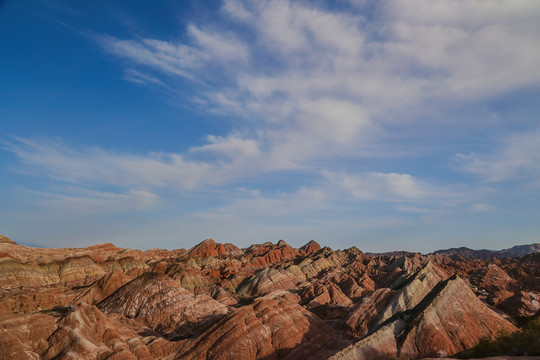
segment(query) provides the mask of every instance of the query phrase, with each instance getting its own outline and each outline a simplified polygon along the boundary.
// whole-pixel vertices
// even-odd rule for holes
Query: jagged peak
[[[314,240],[310,240],[310,241],[299,249],[300,250],[306,254],[309,255],[313,254],[321,250],[321,246],[315,241]]]
[[[203,241],[190,249],[187,253],[191,256],[198,256],[203,258],[210,257],[216,257],[222,255],[226,255],[228,252],[226,246],[220,243],[216,242],[213,239],[209,238]]]
[[[219,244],[212,239],[213,238],[210,238],[206,239],[194,246],[189,250],[189,253],[192,253],[194,250],[202,248],[213,247]]]
[[[320,247],[320,243],[319,245],[315,240],[310,240],[310,241],[301,247],[302,248],[306,248],[306,247],[315,245]]]
[[[99,249],[110,249],[115,250],[120,249],[113,244],[109,242],[107,243],[103,243],[95,245],[88,247],[88,249],[96,250]]]
[[[208,238],[204,240],[194,247],[196,247],[202,245],[213,245],[218,243],[211,238]]]
[[[6,236],[2,235],[0,235],[0,243],[6,243],[15,245],[19,245],[17,243]]]
[[[276,245],[279,247],[282,247],[289,246],[284,240],[280,239],[277,243]]]

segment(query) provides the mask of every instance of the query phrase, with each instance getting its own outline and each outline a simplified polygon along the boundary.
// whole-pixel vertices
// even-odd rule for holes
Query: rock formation
[[[241,359],[322,359],[340,345],[339,337],[335,331],[314,315],[297,304],[284,299],[276,299],[261,297],[252,304],[237,309],[198,338],[193,340],[176,355],[176,359],[203,359],[207,360],[224,359],[234,360]]]
[[[204,258],[207,257],[215,257],[232,254],[233,255],[237,255],[241,253],[240,249],[235,246],[231,244],[221,244],[217,243],[212,239],[207,239],[192,248],[188,251],[188,255],[194,257],[196,256]]]
[[[97,305],[103,313],[116,313],[139,322],[170,338],[192,335],[208,324],[217,320],[227,313],[227,308],[219,302],[206,295],[195,295],[183,288],[167,275],[149,272],[142,275],[123,286]]]
[[[471,273],[470,278],[470,283],[476,286],[481,289],[484,289],[490,292],[500,290],[508,290],[514,281],[505,271],[495,264],[487,264],[489,265],[480,268]]]
[[[405,356],[411,358],[416,358],[454,354],[477,345],[482,338],[495,338],[503,331],[512,332],[518,329],[483,303],[477,298],[470,288],[461,278],[455,276],[447,280],[443,280],[417,305],[413,309],[396,314],[381,325],[373,332],[361,340],[335,355],[330,359],[381,359],[394,356]]]
[[[519,291],[514,295],[504,300],[498,307],[514,317],[518,318],[522,318],[531,317],[539,313],[540,313],[540,293],[535,292],[531,292]]]
[[[128,320],[118,316],[107,316],[92,305],[82,304],[72,309],[58,323],[56,331],[48,338],[49,346],[41,355],[41,359],[128,359],[153,359],[162,358],[169,353],[174,351],[182,344],[167,341],[154,332],[133,321]]]
[[[316,241],[312,240],[306,244],[299,249],[300,253],[303,255],[311,255],[317,253],[320,249],[321,251],[321,247]]]
[[[282,240],[253,245],[245,249],[208,239],[186,251],[154,249],[145,251],[120,248],[108,243],[82,248],[28,248],[0,235],[0,359],[264,359],[386,359],[403,356],[411,358],[452,355],[475,346],[482,337],[495,338],[503,331],[512,332],[518,330],[507,318],[519,325],[538,315],[540,288],[540,253],[514,257],[534,250],[535,246],[510,248],[508,257],[460,249],[427,255],[404,252],[365,254],[355,247],[344,250],[322,248],[313,240],[297,250]],[[497,307],[494,311],[487,303]]]

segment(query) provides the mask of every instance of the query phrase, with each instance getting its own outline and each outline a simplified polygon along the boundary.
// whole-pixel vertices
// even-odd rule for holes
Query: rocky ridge
[[[386,359],[398,356],[413,358],[452,355],[475,346],[483,338],[496,338],[500,331],[511,332],[518,331],[516,325],[539,314],[540,257],[535,254],[518,257],[479,259],[453,258],[447,254],[423,255],[416,253],[365,254],[358,249],[332,250],[313,241],[297,249],[282,241],[252,245],[246,249],[208,239],[188,250],[136,250],[119,248],[109,243],[79,249],[60,249],[26,248],[5,237],[0,237],[0,359],[297,359]]]

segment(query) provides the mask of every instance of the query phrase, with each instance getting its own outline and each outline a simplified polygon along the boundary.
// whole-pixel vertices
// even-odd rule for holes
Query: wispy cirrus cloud
[[[25,166],[20,169],[28,173],[51,178],[64,184],[65,192],[58,186],[50,191],[38,193],[37,202],[41,207],[63,211],[78,208],[78,212],[140,211],[158,206],[161,199],[160,194],[174,193],[207,192],[222,189],[221,199],[225,203],[212,212],[224,214],[241,214],[245,217],[323,211],[333,208],[356,206],[365,202],[387,202],[421,204],[428,202],[432,205],[442,207],[447,200],[462,201],[462,194],[458,189],[429,183],[408,174],[371,172],[341,172],[305,170],[318,184],[312,186],[298,185],[293,191],[265,190],[236,191],[233,186],[242,184],[246,179],[286,168],[269,168],[275,164],[264,162],[265,157],[273,154],[262,154],[256,142],[244,139],[238,134],[227,139],[210,136],[206,145],[191,148],[187,155],[196,155],[192,160],[178,154],[151,153],[146,155],[133,155],[113,153],[97,148],[73,149],[62,143],[49,140],[44,141],[21,139],[6,144],[5,148],[15,154]],[[104,188],[114,190],[84,190]]]
[[[325,171],[321,173],[317,184],[312,186],[303,186],[294,191],[285,192],[281,191],[266,193],[257,190],[247,192],[243,189],[228,203],[211,211],[202,212],[207,215],[234,216],[241,218],[255,218],[263,216],[280,217],[287,217],[291,214],[306,216],[318,219],[321,215],[326,216],[332,211],[338,213],[363,209],[370,204],[374,204],[378,202],[400,204],[396,208],[400,212],[427,214],[440,214],[450,210],[457,204],[466,202],[465,197],[466,192],[453,186],[445,186],[428,183],[408,174],[367,172],[355,173],[336,173]],[[418,207],[426,205],[432,207],[422,209]]]
[[[464,171],[478,176],[483,180],[489,182],[495,182],[520,179],[535,184],[540,185],[540,130],[535,131],[515,133],[499,141],[495,151],[489,154],[457,154],[455,158],[458,168]]]
[[[221,135],[208,134],[203,143],[183,153],[148,153],[144,155],[118,154],[97,148],[72,149],[60,143],[21,139],[9,148],[24,163],[58,180],[79,183],[121,184],[131,189],[150,189],[154,187],[188,191],[239,183],[241,179],[286,170],[302,171],[314,178],[326,178],[358,200],[411,201],[429,197],[436,192],[431,186],[409,174],[389,170],[352,172],[337,165],[331,166],[326,176],[320,171],[333,162],[340,165],[340,158],[371,158],[380,156],[379,150],[397,148],[392,138],[414,135],[407,131],[426,120],[413,115],[421,108],[449,100],[461,104],[502,93],[540,82],[534,70],[540,59],[540,50],[535,46],[540,30],[535,19],[540,7],[529,3],[471,2],[457,4],[449,1],[423,2],[425,17],[412,12],[407,1],[396,0],[376,4],[369,20],[361,12],[332,10],[303,2],[280,0],[257,2],[229,0],[223,3],[220,20],[212,24],[189,23],[183,38],[163,40],[149,37],[120,38],[110,35],[96,35],[95,40],[110,54],[127,62],[124,77],[128,81],[170,87],[178,78],[193,82],[192,105],[209,112],[234,117],[235,121],[229,132]],[[519,150],[507,150],[498,161],[460,154],[465,170],[493,179],[504,176],[502,168],[515,167]],[[513,26],[512,17],[521,19],[519,26]],[[296,189],[307,189],[301,183]],[[443,127],[456,125],[439,123]]]
[[[51,213],[69,217],[85,215],[99,214],[142,212],[146,212],[154,210],[159,207],[160,200],[158,195],[144,190],[129,190],[125,192],[107,192],[99,191],[78,187],[68,187],[58,191],[42,192],[29,192],[24,190],[28,195],[32,196],[34,202],[41,208]]]
[[[179,203],[189,198],[202,206],[193,211],[178,210],[187,227],[191,216],[215,220],[216,230],[228,224],[248,225],[254,234],[265,218],[286,221],[302,220],[304,224],[293,231],[300,234],[309,222],[321,230],[328,218],[337,232],[346,223],[335,220],[343,215],[351,223],[360,218],[383,228],[387,217],[395,224],[411,217],[442,216],[453,213],[495,212],[503,195],[496,182],[539,182],[539,142],[536,119],[525,119],[518,125],[525,130],[498,143],[490,141],[496,132],[512,127],[511,118],[470,115],[477,106],[491,113],[490,103],[507,95],[538,88],[540,55],[540,3],[526,0],[505,1],[353,0],[327,5],[323,2],[276,0],[259,1],[225,0],[219,9],[212,8],[212,21],[193,16],[165,36],[142,35],[118,36],[123,32],[93,35],[93,39],[122,69],[119,74],[124,80],[177,96],[189,111],[217,118],[220,126],[209,126],[203,137],[181,146],[184,150],[165,152],[140,147],[137,153],[124,153],[100,147],[69,146],[59,141],[19,138],[4,146],[19,159],[18,170],[52,180],[55,186],[35,196],[41,207],[67,212],[83,207],[90,213],[155,210],[168,200]],[[485,141],[481,153],[473,139],[480,137]],[[259,229],[270,230],[274,224],[267,223]],[[355,231],[362,227],[348,226]]]
[[[93,147],[92,148],[74,149],[60,142],[48,140],[41,141],[17,138],[16,142],[6,143],[5,148],[15,154],[25,166],[26,171],[48,177],[65,182],[87,184],[96,183],[114,186],[128,186],[132,187],[145,186],[168,186],[174,188],[194,189],[206,179],[212,169],[210,164],[185,160],[181,155],[172,153],[153,153],[146,156],[110,153],[102,149]]]
[[[123,79],[129,81],[140,84],[153,84],[170,89],[169,87],[156,77],[145,74],[133,69],[125,69]]]
[[[304,2],[281,0],[254,2],[230,0],[224,2],[220,19],[210,26],[191,24],[186,27],[187,40],[161,40],[149,38],[121,39],[111,36],[103,36],[98,39],[104,49],[134,65],[144,66],[160,76],[178,76],[202,83],[192,105],[210,112],[244,119],[240,126],[253,131],[250,140],[262,143],[276,153],[275,158],[288,159],[289,165],[312,161],[323,153],[353,152],[371,141],[384,141],[380,134],[394,134],[396,125],[406,123],[411,127],[426,120],[418,115],[425,108],[436,108],[442,104],[462,105],[540,83],[536,64],[540,63],[540,51],[538,46],[540,5],[525,1],[508,2],[488,1],[455,2],[451,1],[421,1],[422,14],[412,11],[411,1],[399,0],[372,4],[375,8],[369,21],[362,12],[331,10]],[[457,125],[453,121],[437,125],[451,129]],[[231,23],[242,26],[232,31]]]
[[[120,39],[110,35],[95,35],[94,37],[101,46],[110,53],[139,65],[143,65],[149,68],[168,75],[174,75],[183,77],[193,80],[197,79],[193,72],[195,70],[203,70],[207,67],[215,64],[222,65],[233,62],[237,65],[247,62],[249,55],[247,46],[236,39],[234,35],[202,30],[194,25],[190,25],[186,31],[193,44],[187,44],[180,42],[173,42],[150,38],[130,39]]]
[[[408,174],[369,172],[353,175],[347,174],[325,174],[333,183],[339,185],[347,194],[357,199],[372,200],[402,201],[426,198],[435,194],[434,190],[431,186]]]

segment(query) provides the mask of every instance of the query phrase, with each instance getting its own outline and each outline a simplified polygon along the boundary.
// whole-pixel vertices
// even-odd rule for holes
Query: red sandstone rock
[[[7,237],[3,235],[0,235],[0,243],[15,245],[17,245],[17,243]]]
[[[286,290],[296,288],[306,278],[301,278],[290,272],[283,270],[277,270],[273,268],[267,268],[260,271],[255,275],[244,281],[237,291],[238,295],[252,297],[261,296],[275,290]]]
[[[188,256],[208,257],[213,256],[211,257],[216,257],[222,255],[227,255],[227,250],[223,244],[216,243],[213,239],[207,239],[192,248],[188,252]]]
[[[486,300],[489,304],[493,306],[497,306],[503,302],[505,300],[510,297],[514,295],[514,294],[515,293],[510,291],[502,289],[504,290],[496,290],[492,292],[489,293]]]
[[[498,307],[503,310],[515,317],[520,318],[526,317],[530,317],[540,312],[540,293],[534,292],[530,292],[520,291],[503,301]]]
[[[397,293],[386,307],[379,315],[379,319],[377,324],[381,324],[395,314],[411,309],[421,302],[428,293],[439,283],[449,277],[447,273],[438,266],[429,262],[404,281],[406,282],[399,288]]]
[[[275,245],[269,242],[261,245],[254,245],[247,249],[246,252],[247,253],[254,257],[251,261],[251,265],[257,266],[271,264],[284,260],[288,260],[293,259],[301,255],[297,250],[293,248],[284,241],[281,240]]]
[[[484,337],[493,339],[500,336],[501,332],[512,332],[517,330],[515,326],[510,323],[479,300],[464,281],[457,277],[441,284],[442,288],[433,294],[435,298],[424,308],[423,304],[419,306],[418,313],[413,315],[409,322],[415,324],[413,328],[401,336],[405,338],[401,347],[401,354],[411,357],[434,356],[442,353],[453,354],[475,346]]]
[[[228,306],[237,304],[237,300],[233,297],[224,289],[220,287],[215,287],[217,288],[212,289],[211,294],[212,298],[213,298],[224,305]]]
[[[488,291],[504,290],[508,290],[510,286],[514,281],[507,273],[498,266],[494,264],[489,264],[480,268],[473,272],[470,276],[470,280],[471,284],[475,285],[480,289],[484,289]]]
[[[191,335],[209,323],[217,320],[227,313],[226,306],[206,295],[195,295],[183,288],[175,281],[166,275],[157,273],[145,273],[120,288],[107,298],[98,304],[98,308],[105,313],[116,313],[135,320],[152,328],[159,332],[170,337]]]
[[[304,301],[307,302],[306,307],[309,309],[325,305],[333,306],[350,307],[354,303],[342,292],[338,286],[331,282],[326,283],[318,282],[306,289],[302,292],[301,296]]]
[[[338,338],[353,339],[348,334],[362,339],[341,355],[373,359],[381,357],[436,355],[435,350],[452,351],[468,346],[482,335],[495,336],[496,329],[514,330],[473,295],[464,281],[443,281],[451,274],[458,273],[493,286],[487,301],[506,302],[500,309],[516,317],[528,316],[534,312],[536,291],[540,286],[540,256],[532,254],[522,258],[455,261],[443,254],[430,255],[444,270],[417,254],[366,255],[356,248],[339,251],[324,248],[320,250],[312,243],[296,251],[282,240],[276,244],[266,243],[241,250],[232,245],[206,241],[187,252],[181,249],[172,251],[156,249],[145,251],[118,248],[110,243],[83,248],[58,249],[28,248],[0,236],[0,332],[5,318],[4,336],[0,341],[0,358],[105,358],[109,359],[150,358],[235,358],[325,358],[346,345]],[[55,319],[39,312],[61,316],[70,304],[80,304],[70,311],[55,324]],[[83,303],[99,303],[105,314],[98,309]],[[505,281],[501,270],[516,281]],[[141,274],[151,270],[160,274]],[[34,332],[28,336],[27,328]],[[518,292],[524,288],[526,295]]]
[[[308,256],[317,253],[320,249],[321,251],[321,246],[316,242],[313,240],[312,240],[306,244],[299,249],[301,254],[305,256]]]
[[[282,299],[259,298],[253,304],[242,307],[236,310],[178,352],[176,359],[220,360],[291,359],[324,359],[331,351],[339,346],[338,336],[335,331],[314,315],[293,302]]]
[[[180,347],[181,343],[170,342],[162,338],[156,333],[133,321],[128,320],[116,315],[106,316],[94,306],[82,304],[72,310],[58,322],[57,330],[48,338],[49,346],[40,358],[47,360],[55,359],[149,359],[162,358],[166,355],[175,351]]]
[[[437,356],[441,354],[454,354],[477,345],[481,338],[495,338],[500,335],[500,331],[517,331],[516,327],[503,318],[478,299],[467,284],[457,276],[440,282],[417,306],[409,311],[398,314],[389,321],[381,325],[377,330],[366,337],[334,355],[331,360],[366,359],[383,359],[400,355],[415,358],[431,356]]]
[[[71,303],[73,305],[77,305],[83,302],[90,304],[96,304],[109,296],[126,283],[133,279],[133,277],[127,275],[118,269],[105,275],[100,279],[91,285],[80,290],[79,294],[76,297]]]
[[[31,314],[51,309],[58,306],[64,307],[69,305],[73,300],[76,295],[70,288],[62,287],[54,287],[46,288],[22,287],[24,288],[0,289],[0,316],[17,314],[18,315]]]
[[[384,310],[395,295],[397,291],[387,288],[383,288],[377,290],[370,294],[365,296],[360,302],[347,316],[343,325],[347,332],[352,335],[359,338],[367,334],[369,331],[376,324]]]
[[[38,359],[40,354],[47,349],[48,345],[46,340],[55,329],[56,325],[56,319],[52,316],[41,314],[34,314],[32,315],[0,317],[0,359],[7,360]]]

